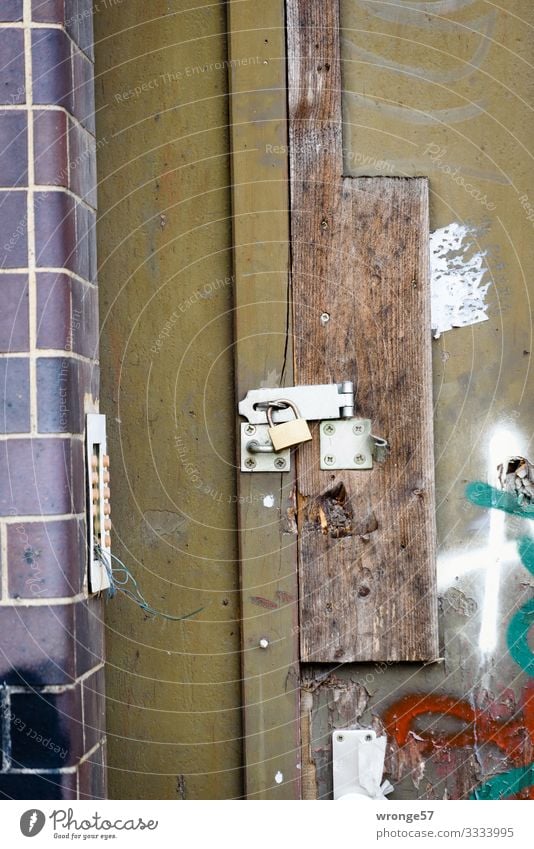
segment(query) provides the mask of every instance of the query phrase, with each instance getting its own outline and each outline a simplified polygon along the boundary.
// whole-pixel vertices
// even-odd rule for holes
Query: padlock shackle
[[[300,414],[297,407],[294,402],[288,399],[277,399],[276,401],[268,402],[266,413],[268,423],[270,427],[274,427],[271,409],[279,408],[279,410],[283,404],[286,408],[290,408],[293,412],[296,420],[300,418]]]

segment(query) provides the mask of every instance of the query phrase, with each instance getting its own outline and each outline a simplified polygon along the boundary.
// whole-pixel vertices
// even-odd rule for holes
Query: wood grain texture
[[[313,442],[301,447],[298,454],[298,511],[301,660],[318,662],[384,660],[409,661],[434,659],[438,654],[435,573],[435,539],[429,269],[428,185],[425,178],[342,178],[338,2],[289,0],[290,124],[292,269],[295,343],[295,375],[297,383],[356,381],[356,414],[372,419],[374,432],[390,440],[392,456],[369,472],[345,471],[336,473],[319,470],[319,436],[316,428]],[[319,316],[328,312],[331,320],[323,326]]]
[[[289,217],[284,0],[261,4],[229,1],[228,8],[230,66],[234,272],[236,400],[242,399],[249,390],[264,385],[291,385],[293,381],[289,300]],[[247,799],[299,799],[301,794],[299,693],[297,556],[293,474],[237,474],[241,606],[244,774]],[[261,62],[242,62],[245,57],[261,56]],[[270,643],[265,651],[258,646],[263,637]]]

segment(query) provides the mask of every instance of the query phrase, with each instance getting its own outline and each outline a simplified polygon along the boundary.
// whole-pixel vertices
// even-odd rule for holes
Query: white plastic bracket
[[[387,736],[377,737],[375,731],[370,729],[337,729],[332,736],[334,800],[359,801],[376,801],[385,800],[386,794],[392,792],[393,786],[387,781],[382,782],[382,778],[387,740]]]

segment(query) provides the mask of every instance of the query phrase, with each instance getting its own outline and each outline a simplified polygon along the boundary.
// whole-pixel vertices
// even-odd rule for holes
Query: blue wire
[[[126,565],[115,555],[110,552],[108,561],[108,555],[99,545],[95,545],[95,550],[98,556],[102,561],[106,570],[110,582],[110,586],[108,590],[108,597],[111,598],[119,591],[135,602],[138,606],[146,612],[172,621],[177,621],[190,618],[201,612],[204,608],[200,608],[188,614],[180,616],[174,616],[158,611],[149,604],[143,596],[139,588],[136,580]],[[126,586],[130,580],[134,586],[135,594]],[[113,568],[111,558],[119,563],[121,568]],[[125,575],[123,579],[118,578],[117,575]]]

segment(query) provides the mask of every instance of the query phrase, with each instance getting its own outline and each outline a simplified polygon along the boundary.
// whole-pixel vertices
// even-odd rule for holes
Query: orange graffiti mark
[[[525,763],[525,743],[534,745],[534,690],[531,686],[526,688],[522,714],[516,713],[507,719],[496,718],[495,705],[482,709],[474,708],[466,701],[460,701],[447,695],[409,695],[402,698],[388,708],[383,717],[386,732],[393,737],[400,748],[408,743],[410,735],[422,741],[422,750],[426,753],[443,746],[459,748],[482,743],[494,743],[515,763]],[[415,731],[412,726],[417,717],[432,714],[460,720],[466,725],[456,731],[445,732],[431,728],[424,732]]]

